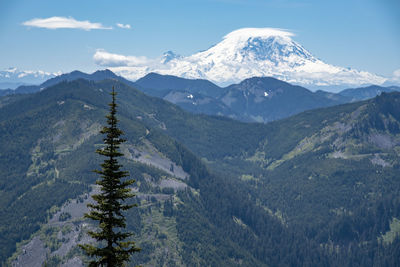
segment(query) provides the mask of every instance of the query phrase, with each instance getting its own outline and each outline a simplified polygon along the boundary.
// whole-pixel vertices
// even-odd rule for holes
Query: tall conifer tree
[[[132,179],[123,180],[123,178],[128,176],[128,172],[119,170],[123,166],[118,163],[117,158],[124,155],[119,152],[119,145],[127,140],[119,138],[124,133],[117,127],[116,108],[116,93],[113,86],[111,94],[113,100],[110,104],[110,113],[106,116],[108,125],[102,128],[101,133],[106,135],[104,139],[105,148],[96,150],[97,154],[107,157],[101,165],[101,170],[93,171],[100,175],[101,179],[95,182],[100,185],[101,193],[92,196],[96,204],[87,204],[91,211],[84,216],[93,220],[98,221],[98,231],[89,231],[89,235],[99,242],[95,245],[87,244],[79,246],[84,250],[88,256],[96,258],[89,263],[89,266],[123,266],[133,253],[141,250],[135,246],[135,241],[125,241],[133,234],[121,231],[126,227],[125,218],[122,212],[131,208],[136,205],[123,204],[127,199],[135,196],[128,187],[136,181]]]

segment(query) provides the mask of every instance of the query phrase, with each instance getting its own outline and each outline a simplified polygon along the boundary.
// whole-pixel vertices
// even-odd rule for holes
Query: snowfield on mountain
[[[113,71],[131,80],[136,80],[150,72],[173,75],[186,78],[197,78],[206,79],[221,85],[236,83],[250,77],[272,77],[292,83],[308,86],[329,86],[375,84],[381,85],[388,79],[365,71],[330,65],[315,57],[301,45],[292,39],[294,34],[285,30],[270,28],[243,28],[227,34],[222,41],[208,49],[189,56],[181,56],[169,51],[157,59],[149,59],[142,57],[118,55],[102,50],[95,51],[94,60],[99,65],[109,67]]]

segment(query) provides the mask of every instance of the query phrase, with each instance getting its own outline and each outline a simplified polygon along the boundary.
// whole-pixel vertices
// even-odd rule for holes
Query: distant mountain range
[[[313,92],[303,87],[294,85],[274,78],[266,77],[255,77],[243,80],[242,82],[225,87],[220,87],[210,81],[199,79],[187,79],[174,76],[151,73],[135,82],[130,81],[118,75],[107,69],[88,74],[78,71],[60,75],[50,79],[39,85],[21,86],[14,90],[1,90],[0,95],[32,93],[42,90],[63,81],[72,81],[78,79],[84,79],[92,81],[99,81],[107,79],[113,79],[134,87],[149,95],[161,98],[177,105],[190,112],[203,114],[223,116],[247,122],[267,122],[288,117],[306,110],[330,106],[372,98],[383,92],[400,91],[400,87],[393,86],[389,87],[375,86],[360,88],[346,89],[336,94],[322,91]]]
[[[156,96],[178,105],[187,110],[196,113],[202,113],[212,115],[220,115],[244,121],[249,121],[266,122],[287,117],[305,110],[344,103],[347,98],[333,99],[329,98],[324,95],[316,94],[305,88],[298,86],[294,86],[288,83],[272,78],[253,78],[247,79],[238,84],[236,84],[223,88],[219,87],[212,83],[205,80],[190,80],[167,75],[161,75],[152,73],[142,78],[135,82],[139,89],[150,95]]]
[[[36,85],[42,83],[47,80],[51,78],[55,77],[61,74],[60,72],[56,73],[51,73],[43,71],[26,71],[20,70],[16,68],[10,68],[0,71],[0,89],[14,89],[22,85],[30,85],[34,84]]]
[[[0,96],[12,94],[20,94],[31,93],[39,91],[56,84],[63,81],[72,81],[78,79],[84,79],[92,81],[99,81],[107,79],[114,79],[118,80],[127,84],[134,84],[127,80],[122,77],[116,75],[112,72],[108,70],[103,70],[101,71],[97,71],[91,74],[87,74],[80,71],[75,71],[68,73],[55,76],[43,82],[38,85],[22,85],[13,90],[12,89],[0,90]]]
[[[245,79],[253,77],[273,77],[290,83],[312,88],[319,87],[328,88],[338,86],[343,88],[374,84],[382,85],[388,79],[378,75],[363,71],[331,65],[319,59],[300,44],[291,38],[295,35],[285,30],[270,28],[243,28],[232,32],[223,37],[222,41],[208,49],[188,56],[181,56],[169,51],[159,58],[144,63],[131,60],[129,56],[114,54],[101,50],[96,52],[94,59],[97,64],[109,68],[116,73],[132,80],[136,80],[151,72],[193,79],[205,79],[222,86],[226,86],[233,83],[238,83]]]
[[[327,91],[337,91],[342,89],[373,85],[396,85],[396,81],[391,78],[381,76],[368,72],[328,64],[314,55],[293,38],[294,34],[285,30],[272,28],[242,28],[234,31],[224,36],[222,40],[208,49],[188,56],[182,56],[170,51],[165,52],[162,56],[154,59],[143,57],[127,56],[113,53],[103,50],[97,50],[93,57],[96,64],[104,68],[108,68],[124,78],[135,81],[153,72],[165,75],[170,75],[190,79],[200,79],[207,80],[224,87],[232,84],[236,84],[246,79],[254,77],[272,77],[290,83],[306,87],[314,90],[321,89]],[[58,74],[41,71],[20,71],[13,67],[0,72],[0,89],[13,89],[22,84],[39,84],[50,78],[54,77]]]
[[[393,92],[400,91],[400,87],[396,86],[391,86],[385,87],[374,85],[371,86],[358,88],[356,88],[346,89],[340,92],[339,94],[343,96],[351,98],[351,101],[357,101],[369,99],[381,94],[382,92],[388,93]]]

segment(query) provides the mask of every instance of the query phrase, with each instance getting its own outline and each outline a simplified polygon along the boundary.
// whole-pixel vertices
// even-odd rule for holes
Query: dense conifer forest
[[[98,162],[93,152],[103,141],[99,133],[101,122],[108,111],[109,91],[114,84],[119,93],[120,122],[128,140],[122,149],[125,155],[120,161],[136,179],[137,208],[126,213],[128,231],[133,231],[142,251],[133,257],[131,264],[168,266],[398,266],[400,257],[400,239],[398,235],[400,226],[400,156],[400,93],[385,94],[370,100],[304,112],[286,119],[265,124],[239,122],[222,117],[190,114],[175,106],[160,99],[148,96],[127,85],[111,80],[96,82],[77,80],[70,82],[63,82],[35,94],[7,96],[0,98],[0,174],[0,263],[8,264],[23,256],[24,245],[39,237],[49,255],[45,260],[49,266],[58,266],[76,257],[85,258],[79,250],[72,249],[64,255],[55,253],[68,241],[59,239],[56,234],[63,230],[50,222],[55,218],[66,227],[70,225],[72,232],[86,222],[65,212],[62,218],[58,217],[65,203],[85,203],[83,196],[92,190],[96,176],[90,171],[97,168]]]

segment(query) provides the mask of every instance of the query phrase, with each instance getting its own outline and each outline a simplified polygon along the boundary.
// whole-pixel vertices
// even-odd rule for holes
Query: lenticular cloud
[[[82,29],[88,31],[94,29],[113,29],[110,27],[106,27],[99,23],[93,23],[89,21],[78,21],[71,17],[58,17],[54,16],[49,18],[35,18],[22,23],[24,26],[34,27],[50,29]]]

